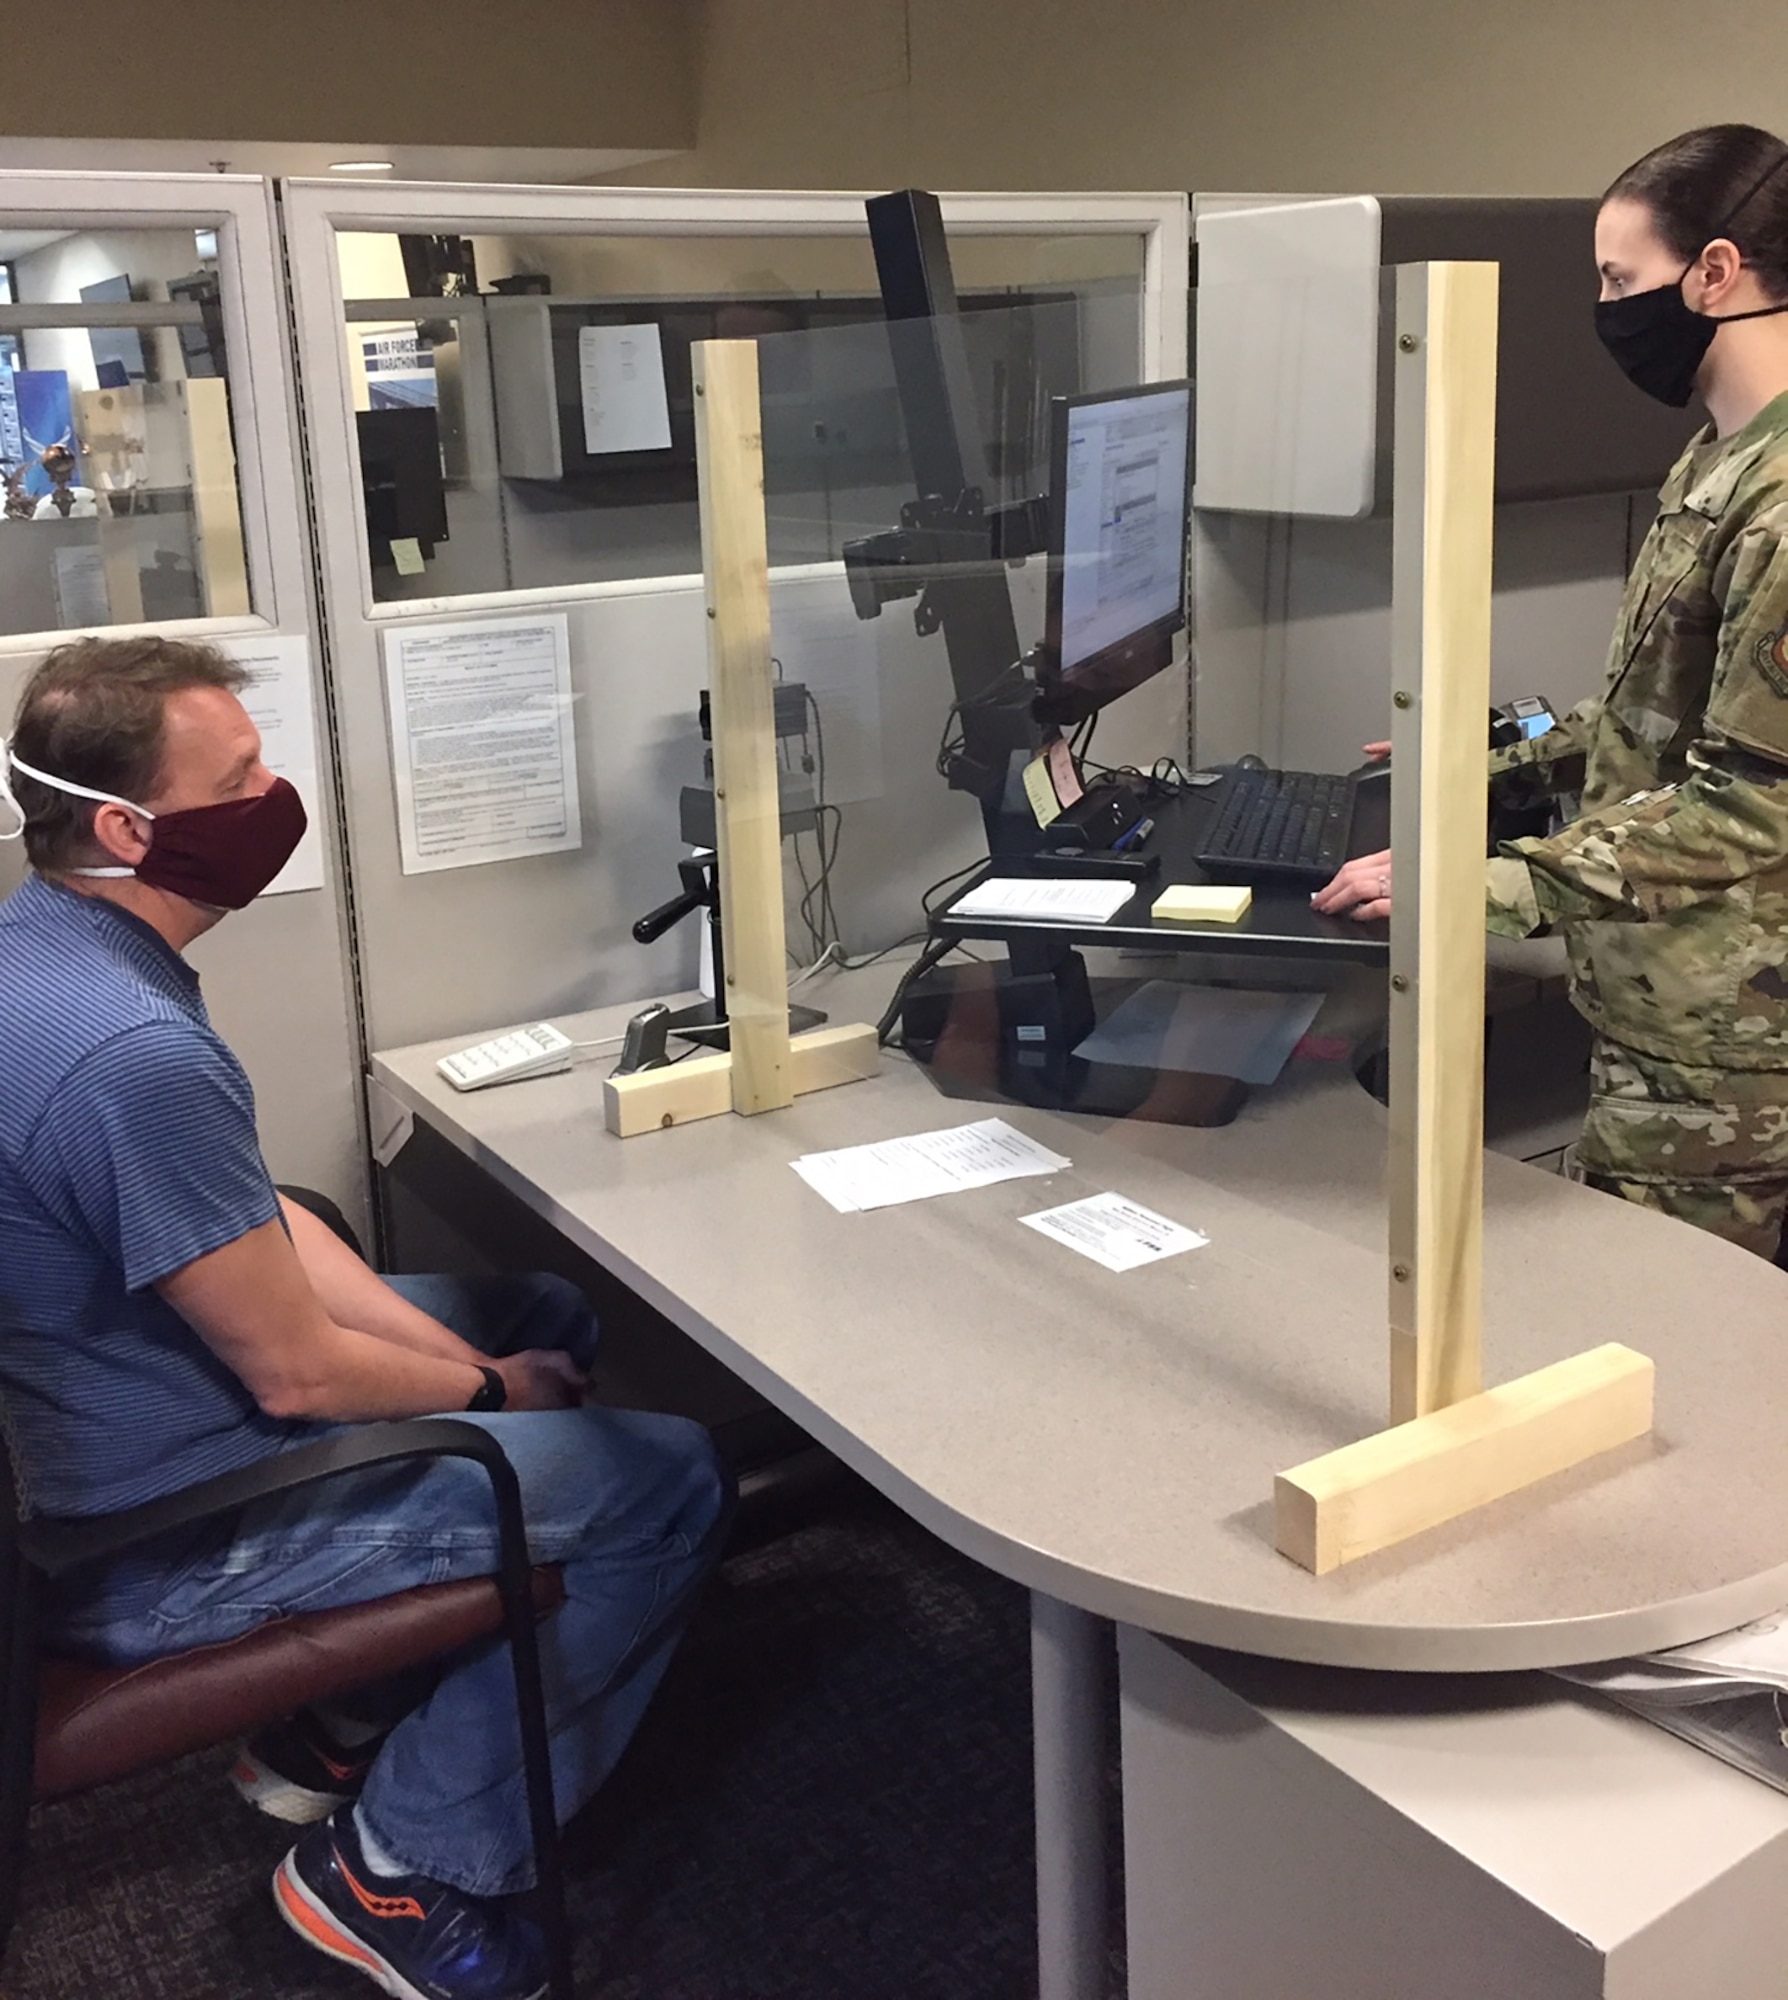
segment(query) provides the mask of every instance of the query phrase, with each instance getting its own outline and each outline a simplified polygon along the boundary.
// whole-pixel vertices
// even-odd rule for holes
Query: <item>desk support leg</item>
[[[1106,1762],[1106,1702],[1113,1659],[1113,1635],[1110,1623],[1038,1592],[1032,1592],[1032,1662],[1040,2000],[1103,2000],[1107,1989]]]

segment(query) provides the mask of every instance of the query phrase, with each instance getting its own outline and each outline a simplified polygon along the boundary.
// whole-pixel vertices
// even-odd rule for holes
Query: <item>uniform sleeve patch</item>
[[[1758,639],[1754,651],[1755,662],[1764,678],[1778,697],[1788,699],[1788,626],[1781,631]]]

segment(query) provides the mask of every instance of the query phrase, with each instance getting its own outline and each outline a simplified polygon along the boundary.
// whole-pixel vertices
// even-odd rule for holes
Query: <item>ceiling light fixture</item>
[[[389,160],[369,159],[337,162],[331,163],[329,171],[340,173],[372,173],[392,171],[395,163]]]

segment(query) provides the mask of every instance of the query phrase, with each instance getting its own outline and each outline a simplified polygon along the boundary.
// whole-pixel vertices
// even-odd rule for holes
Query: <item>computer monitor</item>
[[[1047,605],[1038,708],[1039,719],[1059,724],[1080,721],[1171,664],[1174,635],[1187,625],[1187,554],[1190,508],[1192,390],[1187,381],[1053,399]]]

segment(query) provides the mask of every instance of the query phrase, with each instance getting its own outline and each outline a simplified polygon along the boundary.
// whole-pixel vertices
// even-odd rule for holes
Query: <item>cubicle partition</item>
[[[1386,303],[1391,264],[1435,257],[1500,259],[1508,296],[1499,409],[1492,693],[1497,702],[1541,692],[1561,710],[1599,689],[1622,584],[1650,518],[1654,488],[1697,419],[1655,409],[1621,380],[1593,339],[1592,201],[1381,201],[1369,196],[1198,195],[1193,204],[1198,261],[1194,371],[1200,379],[1200,461],[1192,555],[1197,609],[1197,753],[1211,762],[1254,751],[1288,768],[1347,769],[1364,739],[1389,735],[1391,547],[1387,470],[1392,315]]]
[[[0,734],[30,671],[57,641],[86,632],[159,633],[214,642],[237,655],[255,677],[247,698],[273,763],[304,792],[314,830],[271,894],[193,948],[213,1018],[255,1079],[266,1152],[279,1178],[317,1185],[364,1219],[366,1184],[356,1075],[360,1043],[352,1008],[328,740],[308,587],[308,523],[300,477],[271,186],[244,175],[148,175],[0,172]],[[24,864],[19,845],[0,845],[0,895],[14,887]]]

